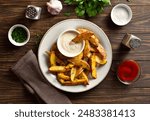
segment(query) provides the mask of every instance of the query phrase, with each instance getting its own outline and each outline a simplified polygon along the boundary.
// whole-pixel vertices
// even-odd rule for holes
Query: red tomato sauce
[[[140,69],[139,66],[135,61],[131,60],[127,60],[123,62],[119,65],[118,69],[117,74],[120,80],[128,82],[132,81],[137,78],[137,77],[139,74]]]

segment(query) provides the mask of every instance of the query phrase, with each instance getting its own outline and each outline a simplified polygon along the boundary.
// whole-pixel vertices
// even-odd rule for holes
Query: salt
[[[115,9],[114,12],[114,17],[115,21],[119,23],[123,24],[127,23],[125,22],[128,21],[129,15],[128,11],[122,7],[119,7]]]
[[[111,16],[112,21],[116,24],[120,26],[127,25],[125,24],[129,23],[130,19],[131,21],[132,16],[132,12],[129,6],[128,6],[124,4],[119,4],[117,5],[112,9]]]

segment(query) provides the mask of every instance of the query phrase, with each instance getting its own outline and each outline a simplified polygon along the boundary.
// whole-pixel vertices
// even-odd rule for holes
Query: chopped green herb
[[[16,27],[13,31],[11,35],[13,39],[14,40],[19,43],[20,43],[24,42],[27,38],[27,33],[25,29],[21,27]]]
[[[76,6],[75,11],[78,16],[84,16],[86,15],[90,17],[95,16],[103,11],[104,7],[110,5],[110,3],[111,5],[110,0],[64,0],[65,3],[69,5],[74,5]]]

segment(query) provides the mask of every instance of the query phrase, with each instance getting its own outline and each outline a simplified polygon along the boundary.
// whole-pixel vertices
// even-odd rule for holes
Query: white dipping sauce
[[[78,32],[75,30],[69,30],[65,32],[60,35],[58,39],[57,44],[59,51],[64,55],[68,57],[72,57],[76,56],[82,52],[84,48],[85,43],[84,41],[77,43],[71,41],[78,35]]]
[[[77,33],[71,31],[69,32],[65,32],[61,37],[61,43],[64,50],[70,53],[79,53],[81,50],[83,45],[81,44],[83,43],[77,43],[71,42],[73,38],[74,39],[77,35]]]
[[[118,25],[125,25],[131,20],[132,16],[132,12],[129,6],[128,6],[124,4],[119,4],[117,5],[112,9],[111,18],[114,23]]]

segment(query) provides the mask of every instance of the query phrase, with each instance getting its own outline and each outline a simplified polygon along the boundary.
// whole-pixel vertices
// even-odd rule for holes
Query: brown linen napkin
[[[45,103],[54,104],[70,104],[71,102],[68,98],[67,96],[66,96],[61,92],[56,89],[46,81],[46,80],[43,76],[39,68],[39,67],[36,56],[35,55],[31,49],[30,51],[28,51],[26,55],[25,55],[17,62],[15,66],[13,66],[11,70],[12,70],[17,77],[19,77],[19,78],[24,85],[28,90],[31,93],[41,98]]]

